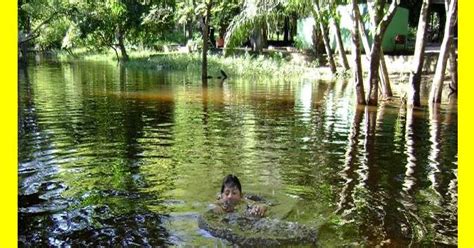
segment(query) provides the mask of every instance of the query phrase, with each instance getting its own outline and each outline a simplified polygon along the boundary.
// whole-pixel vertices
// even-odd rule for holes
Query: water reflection
[[[457,118],[456,105],[444,105],[437,109],[409,109],[387,101],[376,108],[354,107],[352,88],[348,82],[288,81],[272,79],[229,79],[224,82],[209,81],[207,87],[202,87],[199,75],[127,68],[104,63],[79,62],[67,64],[45,63],[20,71],[19,187],[20,239],[24,246],[109,245],[232,245],[210,235],[197,227],[197,218],[216,197],[222,177],[229,173],[235,173],[241,178],[244,192],[258,193],[278,202],[270,211],[272,217],[298,222],[319,228],[320,246],[400,246],[447,245],[456,243],[457,201]]]
[[[358,165],[359,158],[357,157],[359,153],[359,143],[360,127],[363,117],[363,110],[360,106],[354,111],[354,115],[348,141],[348,145],[346,150],[344,166],[340,173],[339,173],[342,178],[344,182],[344,185],[339,196],[338,207],[336,211],[337,213],[347,215],[354,211],[355,206],[351,194],[353,192],[356,181],[355,174],[357,163]]]

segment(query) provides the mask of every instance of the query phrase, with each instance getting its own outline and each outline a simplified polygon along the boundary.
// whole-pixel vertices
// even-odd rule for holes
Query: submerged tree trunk
[[[325,29],[325,27],[323,23],[323,19],[321,15],[321,11],[319,5],[319,0],[315,0],[314,3],[315,10],[314,8],[313,14],[317,18],[315,18],[318,23],[323,39],[324,44],[327,56],[327,58],[330,68],[331,71],[334,75],[336,72],[336,68],[334,60],[332,51],[330,47],[328,34],[327,33]]]
[[[434,78],[430,94],[430,102],[436,103],[440,103],[442,95],[442,90],[446,65],[449,53],[450,46],[452,42],[452,33],[455,23],[456,18],[455,16],[457,12],[457,0],[451,0],[449,6],[448,15],[447,15],[443,41],[440,49],[440,53],[438,59]]]
[[[340,28],[338,23],[333,19],[331,20],[332,24],[335,30],[336,41],[338,52],[339,50],[339,55],[341,62],[342,65],[345,70],[349,70],[350,69],[343,44],[341,36]]]
[[[393,0],[389,8],[381,20],[381,14],[384,6],[381,6],[380,2],[374,2],[374,8],[380,8],[374,11],[373,23],[375,30],[373,38],[373,42],[370,54],[369,81],[369,89],[367,103],[369,105],[376,106],[378,103],[378,72],[380,64],[380,59],[382,47],[382,39],[388,25],[394,16],[395,12],[400,0]]]
[[[423,0],[420,12],[420,16],[418,26],[416,38],[415,49],[414,55],[412,63],[412,69],[410,73],[409,83],[407,93],[407,104],[419,107],[421,106],[420,97],[420,89],[422,68],[424,59],[424,54],[426,43],[426,37],[427,23],[430,1],[432,0]]]
[[[365,97],[364,87],[363,83],[362,66],[361,60],[360,41],[360,37],[358,32],[359,30],[359,20],[360,15],[358,7],[356,0],[352,0],[352,10],[353,26],[351,30],[352,36],[352,43],[353,73],[353,77],[356,95],[356,99],[358,104],[366,104]]]
[[[212,0],[207,4],[206,9],[206,13],[204,17],[203,16],[204,21],[203,30],[203,40],[202,61],[202,80],[203,86],[207,86],[207,81],[208,77],[207,70],[207,57],[209,38],[209,30],[210,16]]]

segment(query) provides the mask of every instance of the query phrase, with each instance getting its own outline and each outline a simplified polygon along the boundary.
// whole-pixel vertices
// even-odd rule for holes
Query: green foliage
[[[219,36],[224,37],[224,34],[233,18],[238,15],[241,9],[241,5],[240,1],[234,0],[227,0],[225,1],[219,1],[216,3],[214,5],[211,12],[211,26],[215,28],[219,32]]]
[[[300,49],[298,50],[303,50],[301,49],[305,48],[305,44],[304,46],[305,41],[303,40],[301,36],[296,36],[294,39],[294,44],[295,48]]]
[[[241,44],[243,41],[247,39],[250,33],[256,24],[262,25],[261,24],[266,22],[266,16],[270,13],[276,8],[280,1],[269,1],[271,2],[255,0],[257,1],[247,0],[249,1],[245,1],[243,8],[239,15],[234,18],[230,24],[225,37],[225,46],[231,48],[235,47]]]
[[[50,23],[43,28],[40,36],[36,40],[36,46],[42,50],[60,49],[62,46],[62,41],[66,34],[68,30],[69,22],[65,18],[61,18]]]
[[[66,16],[69,14],[70,6],[69,1],[61,0],[32,0],[28,1],[20,0],[18,3],[18,12],[19,16],[18,25],[20,42],[28,41],[43,49],[51,49],[60,47],[62,38],[65,34],[67,29],[67,20]]]

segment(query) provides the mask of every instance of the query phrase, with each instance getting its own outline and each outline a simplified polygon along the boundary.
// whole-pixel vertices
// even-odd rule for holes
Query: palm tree
[[[262,0],[246,0],[243,4],[241,11],[230,23],[225,36],[225,48],[232,48],[240,44],[244,41],[247,40],[251,33],[255,35],[262,35],[262,29],[265,24],[266,26],[267,19],[272,17],[282,1],[278,0],[272,0],[268,1]],[[262,44],[253,44],[258,52],[262,47]],[[257,42],[262,40],[260,39],[256,39]]]

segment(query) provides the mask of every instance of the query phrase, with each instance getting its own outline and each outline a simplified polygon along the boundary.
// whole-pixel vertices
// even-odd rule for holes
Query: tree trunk
[[[393,95],[392,89],[391,88],[389,76],[387,68],[383,51],[382,47],[381,49],[380,64],[379,72],[379,76],[381,80],[382,84],[382,94],[386,99],[392,97]]]
[[[321,18],[321,13],[318,1],[320,0],[315,0],[314,3],[315,8],[313,12],[313,16],[315,13],[316,18],[315,18],[318,23],[321,33],[323,37],[323,40],[327,56],[327,58],[330,68],[331,71],[334,75],[336,72],[336,68],[335,63],[333,58],[333,54],[329,43],[329,38],[324,26],[322,16]]]
[[[378,104],[378,71],[380,63],[380,56],[382,41],[382,37],[379,35],[375,35],[373,40],[372,49],[370,53],[370,60],[368,76],[369,84],[369,89],[367,103],[368,105],[375,106]]]
[[[454,43],[454,39],[451,44],[450,50],[449,53],[449,61],[450,65],[449,69],[451,78],[451,83],[450,88],[455,92],[453,93],[457,93],[458,77],[457,61],[456,46]]]
[[[294,13],[291,17],[290,22],[290,28],[289,41],[292,42],[294,41],[294,38],[297,34],[297,22],[298,16],[295,14]]]
[[[262,27],[262,39],[263,47],[267,48],[268,46],[268,27],[266,21],[264,21]]]
[[[457,83],[458,79],[457,70],[457,58],[456,49],[457,45],[453,38],[453,40],[450,47],[449,54],[449,63],[450,67],[449,68],[451,79],[450,89],[452,90],[452,93],[457,93]],[[449,9],[449,2],[445,0],[445,7],[447,13]],[[457,16],[455,22],[457,23]]]
[[[422,68],[424,60],[424,54],[426,43],[426,39],[427,23],[430,1],[432,0],[423,0],[420,12],[420,16],[417,31],[414,56],[412,63],[412,70],[410,71],[410,75],[408,88],[407,95],[407,104],[419,107],[421,106],[420,97],[420,89]]]
[[[437,103],[441,102],[443,82],[444,80],[444,75],[448,58],[450,46],[452,42],[452,33],[456,18],[455,16],[457,12],[457,0],[451,0],[449,7],[445,28],[443,40],[440,50],[440,53],[438,59],[434,78],[430,94],[430,102]]]
[[[27,64],[28,58],[28,53],[30,41],[26,40],[25,42],[21,43],[20,44],[20,48],[22,53],[21,62],[25,64]],[[25,34],[24,34],[27,39],[31,32],[31,22],[29,16],[27,16],[26,19]]]
[[[349,70],[350,69],[343,44],[341,36],[339,24],[333,19],[332,20],[332,24],[335,29],[336,39],[337,48],[339,52],[339,55],[341,62],[342,65],[345,70]]]
[[[387,69],[384,57],[383,52],[381,49],[380,64],[381,62],[379,69],[379,78],[381,83],[382,81],[382,90],[384,97],[388,98],[393,96],[393,94],[391,90],[389,78]],[[371,62],[370,61],[370,47],[364,25],[361,19],[361,16],[358,17],[359,25],[359,29],[363,43],[367,61]]]
[[[193,24],[191,20],[190,20],[186,23],[187,35],[188,39],[190,39],[190,41],[193,37]]]
[[[287,15],[284,19],[284,31],[283,40],[285,43],[286,44],[289,40],[289,18]]]
[[[353,26],[351,30],[352,36],[352,43],[353,73],[353,77],[356,95],[356,99],[358,104],[366,104],[365,99],[365,95],[363,82],[362,67],[361,59],[360,42],[360,37],[358,33],[359,29],[359,22],[358,18],[360,17],[358,6],[356,0],[352,0],[352,10]]]
[[[129,60],[129,57],[126,51],[126,49],[124,45],[124,33],[123,31],[119,29],[117,33],[118,44],[122,57],[122,61],[126,62],[127,61]]]
[[[397,7],[399,3],[399,0],[393,0],[390,6],[385,15],[381,20],[380,15],[382,12],[383,6],[376,6],[377,2],[374,3],[374,8],[380,8],[374,11],[373,20],[373,24],[375,29],[371,51],[370,56],[369,81],[369,89],[367,103],[369,105],[376,106],[378,103],[378,72],[380,64],[380,59],[382,47],[382,39],[388,25],[392,19],[395,13]]]
[[[266,25],[259,22],[258,22],[252,31],[250,38],[250,41],[252,49],[254,52],[258,52],[258,53],[262,52],[262,51],[266,44],[264,25]]]
[[[207,57],[209,38],[209,30],[210,16],[212,1],[210,1],[206,9],[206,16],[202,18],[204,18],[203,42],[202,61],[202,80],[203,86],[207,86],[207,75],[208,77],[207,70]]]

